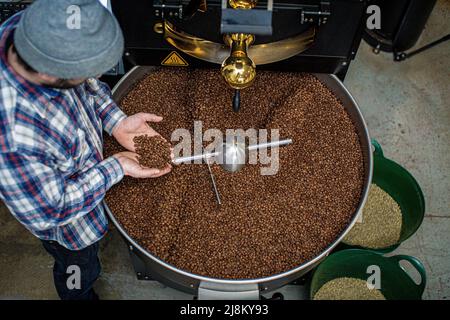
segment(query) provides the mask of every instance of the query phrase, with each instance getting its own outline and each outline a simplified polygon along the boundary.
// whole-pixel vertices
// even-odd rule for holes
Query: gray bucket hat
[[[123,54],[124,42],[122,31],[115,17],[97,0],[37,0],[24,12],[15,31],[14,44],[21,57],[32,67],[39,72],[65,79],[75,79],[92,77],[104,73],[116,65]]]

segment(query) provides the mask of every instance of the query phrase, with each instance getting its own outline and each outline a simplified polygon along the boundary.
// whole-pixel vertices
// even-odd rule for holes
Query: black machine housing
[[[313,25],[318,27],[314,42],[310,48],[300,54],[285,60],[265,65],[257,65],[257,69],[309,72],[335,74],[343,80],[350,62],[355,56],[360,43],[365,24],[366,1],[358,0],[333,0],[329,1],[311,0],[290,1],[286,0],[274,1],[272,11],[267,13],[268,1],[258,1],[256,8],[249,10],[223,9],[221,0],[135,0],[131,2],[124,0],[113,0],[112,9],[123,30],[126,46],[124,60],[126,70],[135,65],[160,65],[172,51],[176,51],[191,67],[219,68],[218,65],[195,58],[178,51],[165,41],[162,35],[154,31],[154,25],[165,20],[170,22],[179,30],[194,36],[223,44],[223,33],[230,31],[246,32],[255,34],[255,44],[268,43],[298,35]],[[253,11],[254,16],[245,20],[246,17],[233,19],[232,12]],[[202,12],[197,10],[202,3],[206,3],[206,11]],[[235,21],[244,21],[241,25]]]

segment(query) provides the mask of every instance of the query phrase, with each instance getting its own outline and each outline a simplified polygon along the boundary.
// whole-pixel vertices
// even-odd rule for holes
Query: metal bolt
[[[381,48],[380,44],[377,44],[377,46],[373,48],[373,53],[375,54],[379,54],[380,52],[380,46]]]

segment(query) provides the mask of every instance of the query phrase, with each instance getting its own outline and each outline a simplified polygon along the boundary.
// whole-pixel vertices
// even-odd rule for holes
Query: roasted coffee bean
[[[241,112],[235,113],[231,106],[233,91],[224,82],[217,70],[157,69],[135,85],[119,104],[126,113],[149,112],[164,116],[164,121],[150,125],[175,146],[178,141],[171,141],[172,131],[182,127],[193,133],[193,121],[203,120],[203,131],[210,128],[227,129],[280,129],[280,137],[293,139],[293,144],[279,150],[279,170],[276,175],[262,176],[260,169],[268,165],[259,164],[246,166],[237,173],[228,173],[215,163],[212,167],[223,204],[218,208],[206,164],[174,166],[171,173],[160,178],[140,180],[127,177],[107,193],[106,201],[117,219],[129,235],[155,256],[183,270],[206,276],[230,279],[245,279],[269,276],[290,270],[316,257],[340,236],[352,219],[359,204],[363,186],[364,168],[361,146],[354,125],[341,103],[325,85],[312,75],[306,74],[260,71],[253,86],[241,91]],[[105,140],[105,156],[121,151],[121,147],[109,137]]]
[[[171,145],[165,139],[160,136],[154,136],[152,137],[145,135],[141,136],[138,136],[133,139],[135,146],[136,152],[139,156],[139,165],[150,168],[164,169],[171,161]]]

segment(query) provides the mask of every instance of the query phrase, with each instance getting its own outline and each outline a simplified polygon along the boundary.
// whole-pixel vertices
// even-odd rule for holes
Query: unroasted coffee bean
[[[139,156],[138,160],[140,165],[145,167],[152,168],[162,169],[166,167],[171,161],[171,145],[165,139],[160,136],[155,136],[151,137],[147,135],[141,135],[143,136],[138,136],[133,139],[135,146],[136,152]]]
[[[386,300],[386,299],[380,290],[374,288],[370,289],[368,285],[367,281],[361,279],[344,277],[334,279],[324,284],[316,293],[313,300]]]
[[[395,244],[400,240],[402,225],[402,214],[401,209],[397,202],[386,192],[375,184],[371,184],[367,202],[364,207],[362,214],[362,222],[357,222],[342,241],[350,245],[355,245],[374,249],[385,248]]]
[[[169,141],[175,128],[184,128],[193,133],[194,120],[203,121],[203,129],[280,129],[281,138],[292,138],[294,143],[279,150],[279,172],[272,176],[261,176],[260,171],[266,164],[247,165],[238,173],[229,173],[216,164],[212,166],[223,204],[217,206],[206,164],[174,166],[171,174],[155,179],[134,179],[127,177],[109,191],[106,200],[114,215],[129,235],[152,254],[183,270],[206,276],[230,279],[245,279],[269,276],[290,270],[314,258],[335,241],[352,220],[360,200],[363,185],[364,165],[360,143],[354,125],[340,102],[327,87],[312,75],[306,74],[260,71],[252,87],[241,91],[241,112],[235,113],[231,107],[233,92],[224,82],[217,70],[161,69],[152,72],[138,83],[119,103],[126,113],[148,112],[164,116],[164,121],[150,125]],[[105,156],[111,155],[123,149],[109,137],[105,139]]]

